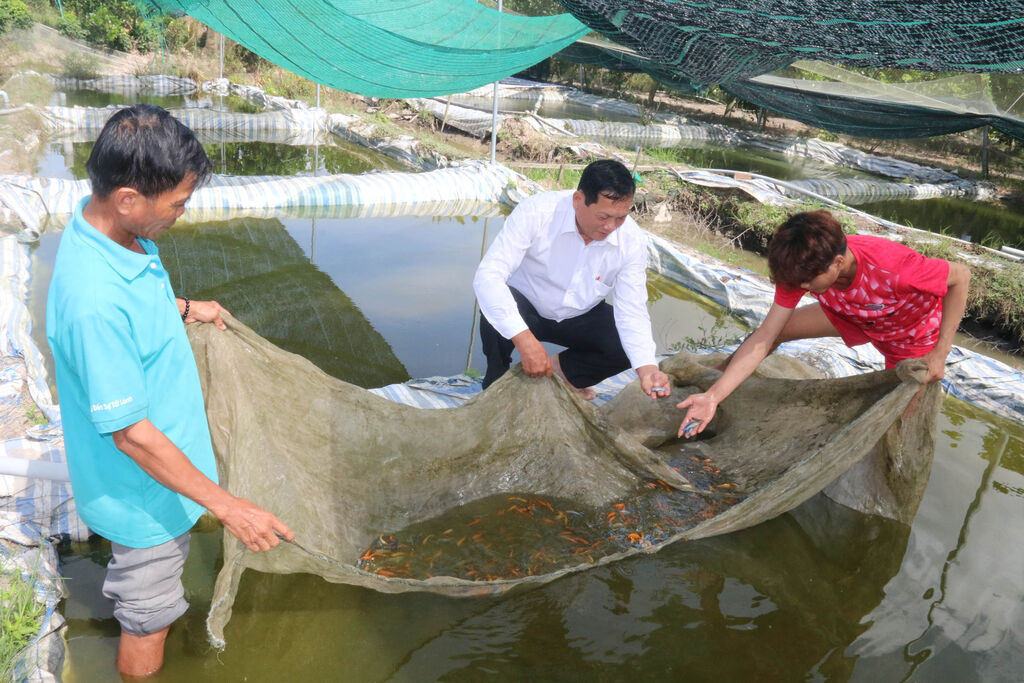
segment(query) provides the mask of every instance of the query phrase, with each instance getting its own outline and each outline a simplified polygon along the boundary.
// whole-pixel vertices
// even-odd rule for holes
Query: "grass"
[[[964,256],[959,247],[949,240],[937,236],[933,239],[907,241],[908,245],[926,256],[959,262],[969,267],[972,275],[969,288],[965,317],[982,324],[996,327],[1002,335],[1019,344],[1024,343],[1024,263],[1007,261],[996,257],[988,258],[975,254],[969,259]]]
[[[100,73],[98,60],[92,55],[84,52],[74,52],[65,56],[62,61],[61,76],[83,80],[89,80],[98,77]]]
[[[32,585],[16,571],[0,570],[0,679],[10,680],[14,659],[21,650],[29,644],[40,628],[40,623],[45,611],[45,606],[36,601]]]
[[[582,174],[582,169],[563,169],[559,178],[557,168],[525,168],[522,172],[526,177],[539,183],[546,188],[551,190],[574,189],[578,186],[579,180]],[[516,166],[513,162],[512,166]]]

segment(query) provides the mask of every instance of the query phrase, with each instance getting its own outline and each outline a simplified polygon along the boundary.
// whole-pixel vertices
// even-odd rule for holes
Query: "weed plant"
[[[686,350],[693,352],[709,349],[714,349],[738,343],[742,337],[725,333],[725,329],[727,320],[726,315],[715,319],[714,323],[709,328],[705,328],[703,324],[698,325],[699,337],[686,336],[683,341],[670,344],[668,348],[673,353]]]
[[[981,323],[995,326],[1010,340],[1019,344],[1024,343],[1024,263],[1014,262],[974,255],[967,258],[951,240],[936,238],[908,241],[908,245],[926,256],[964,263],[969,267],[972,275],[969,288],[965,317]]]
[[[82,80],[89,80],[98,77],[99,73],[98,63],[95,57],[89,54],[82,52],[72,52],[65,56],[61,65],[61,75],[68,78],[72,78]]]
[[[10,680],[15,657],[26,646],[39,631],[40,623],[45,611],[45,606],[36,600],[32,584],[23,578],[18,571],[0,569],[0,680]]]

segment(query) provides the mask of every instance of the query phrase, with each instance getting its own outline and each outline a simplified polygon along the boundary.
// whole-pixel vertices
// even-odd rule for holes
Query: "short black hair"
[[[591,163],[583,170],[577,189],[584,194],[586,206],[595,203],[600,195],[605,196],[614,201],[633,196],[635,192],[635,183],[632,173],[620,162],[610,159],[603,159]]]
[[[106,123],[95,143],[86,164],[94,195],[103,199],[121,186],[136,190],[145,197],[150,198],[174,189],[189,175],[196,175],[197,187],[207,179],[211,172],[211,164],[203,148],[192,131],[162,108],[154,105],[138,104],[119,110]]]

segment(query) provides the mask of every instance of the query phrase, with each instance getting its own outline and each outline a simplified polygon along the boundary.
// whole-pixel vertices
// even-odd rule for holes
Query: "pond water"
[[[216,654],[206,644],[204,622],[220,560],[220,530],[207,522],[197,526],[184,580],[192,608],[171,630],[165,667],[154,681],[407,680],[469,679],[614,680],[635,677],[646,680],[1007,680],[1017,677],[1024,629],[1024,549],[1009,540],[1024,533],[1024,427],[947,398],[940,416],[934,467],[921,509],[911,528],[850,511],[819,496],[792,513],[734,535],[674,545],[654,555],[634,558],[499,598],[452,599],[420,594],[386,595],[309,576],[245,573],[226,633],[228,649]],[[502,226],[500,218],[387,218],[383,219],[240,219],[200,225],[180,224],[160,240],[161,252],[176,288],[198,297],[215,296],[239,317],[284,347],[302,353],[331,373],[371,387],[411,376],[448,375],[483,366],[473,326],[472,274],[481,252]],[[100,590],[110,545],[97,541],[76,544],[62,554],[69,596],[62,607],[69,624],[64,681],[113,680],[118,627]],[[648,288],[659,351],[679,342],[741,331],[709,303],[664,280],[653,278]],[[45,234],[35,251],[33,303],[37,322],[58,234]]]
[[[481,253],[502,228],[503,217],[468,217],[324,218],[238,219],[202,224],[177,223],[158,243],[176,292],[198,299],[214,298],[244,322],[282,348],[304,355],[330,374],[368,388],[418,377],[456,374],[470,368],[483,371],[484,363],[474,322],[475,304],[471,283]],[[715,326],[722,313],[701,297],[666,280],[652,276],[649,285],[653,325],[659,352],[667,352],[691,340],[733,337],[742,335],[739,325],[727,318]],[[47,232],[33,248],[31,304],[34,321],[33,336],[40,349],[45,349],[45,299],[60,232]]]
[[[1011,540],[1024,532],[1024,429],[949,398],[942,408],[933,474],[912,528],[852,512],[819,496],[787,515],[742,532],[708,540],[676,544],[656,554],[623,561],[505,597],[456,599],[420,594],[388,595],[303,575],[244,574],[227,632],[227,650],[216,654],[206,645],[204,621],[219,563],[220,530],[201,527],[195,531],[184,580],[192,608],[170,631],[165,668],[154,681],[407,680],[731,680],[930,680],[969,681],[1018,680],[1024,623],[1024,550]],[[113,680],[118,627],[99,591],[109,547],[99,542],[78,545],[62,557],[70,595],[63,607],[69,624],[65,682]]]
[[[52,104],[61,106],[104,107],[111,105],[152,104],[168,109],[189,107],[194,108],[211,108],[224,111],[253,113],[261,110],[243,98],[232,95],[222,96],[199,92],[188,95],[161,95],[137,93],[129,94],[119,94],[89,90],[72,90],[54,92]]]
[[[853,200],[847,202],[861,210],[898,223],[967,240],[997,249],[1003,245],[1020,249],[1024,247],[1024,212],[996,203],[971,202],[960,199],[944,198],[939,199],[887,201],[858,204]]]

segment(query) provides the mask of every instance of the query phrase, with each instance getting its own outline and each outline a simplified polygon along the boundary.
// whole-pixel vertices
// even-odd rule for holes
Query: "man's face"
[[[629,213],[633,199],[632,195],[617,200],[613,200],[603,195],[599,194],[596,202],[588,206],[585,202],[585,198],[582,192],[577,190],[573,196],[573,205],[575,212],[577,229],[586,242],[603,240],[622,225]]]
[[[132,233],[137,236],[152,240],[166,232],[184,212],[185,206],[195,189],[197,178],[190,173],[173,189],[149,198],[139,195],[133,203],[130,215]]]
[[[843,263],[842,256],[836,256],[831,263],[826,271],[816,276],[811,280],[800,285],[801,288],[813,293],[822,294],[834,285],[839,277]]]

